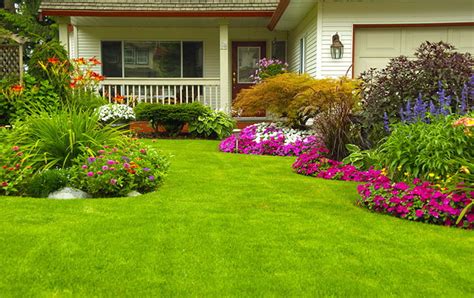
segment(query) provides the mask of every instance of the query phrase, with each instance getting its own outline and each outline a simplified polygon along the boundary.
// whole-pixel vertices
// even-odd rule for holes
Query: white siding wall
[[[143,27],[132,28],[118,27],[92,27],[78,26],[78,50],[77,55],[80,57],[90,57],[95,56],[101,58],[101,40],[179,40],[204,41],[204,77],[215,78],[219,78],[219,29],[210,27],[191,28]],[[231,28],[229,30],[229,62],[230,64],[231,44],[232,41],[267,41],[267,55],[270,56],[271,52],[271,43],[275,38],[279,40],[286,40],[287,35],[286,32],[272,32],[264,28],[259,27]],[[71,58],[75,51],[71,48]],[[100,66],[95,70],[100,72]]]
[[[85,57],[87,58],[95,56],[100,59],[101,55],[101,40],[163,40],[167,41],[174,40],[204,41],[204,77],[211,78],[219,78],[219,33],[218,28],[199,28],[199,31],[194,28],[167,28],[163,27],[157,28],[106,27],[88,27],[80,26],[77,31],[78,33],[78,49],[77,53],[78,57]],[[100,67],[96,67],[95,71],[101,71]]]
[[[311,9],[301,22],[296,28],[289,32],[288,41],[288,61],[290,70],[297,72],[300,66],[300,51],[299,46],[301,38],[305,38],[306,50],[305,54],[306,58],[306,63],[305,72],[313,76],[316,76],[316,54],[317,38],[316,34],[317,28],[317,5]]]
[[[344,75],[352,64],[352,48],[353,24],[386,24],[431,23],[474,22],[474,1],[470,0],[421,0],[417,1],[397,0],[340,0],[338,1],[325,1],[322,5],[322,52],[321,75],[324,77],[336,77]],[[331,36],[338,32],[344,45],[344,58],[340,60],[335,60],[331,59],[330,54]]]

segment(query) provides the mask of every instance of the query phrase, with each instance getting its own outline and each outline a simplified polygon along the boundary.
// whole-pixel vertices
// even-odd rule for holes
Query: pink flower
[[[114,165],[115,163],[115,161],[113,160],[107,160],[107,164],[110,165]]]
[[[117,181],[116,179],[110,179],[109,183],[110,181],[110,184],[115,185],[116,185]]]
[[[94,172],[91,171],[87,173],[87,176],[91,177],[94,176]]]
[[[424,214],[423,210],[418,209],[418,210],[415,211],[416,216],[418,217],[422,217]]]
[[[82,168],[83,169],[87,169],[88,168],[87,165],[82,165],[81,169]]]
[[[105,171],[109,170],[109,167],[107,165],[103,165],[105,166],[102,166],[102,170]]]
[[[125,163],[124,162],[123,167],[126,169],[130,168],[130,164],[129,163]]]
[[[12,149],[12,151],[18,151],[20,149],[19,146],[13,146]]]

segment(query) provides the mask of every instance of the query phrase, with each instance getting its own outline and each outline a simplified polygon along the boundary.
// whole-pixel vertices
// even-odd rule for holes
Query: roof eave
[[[108,17],[271,17],[274,15],[274,11],[216,11],[145,11],[133,10],[129,11],[121,10],[70,10],[42,9],[40,13],[41,16],[88,16],[101,17],[99,16]]]
[[[267,28],[271,31],[273,31],[281,18],[289,5],[290,1],[291,0],[280,0],[280,1],[277,7],[273,13],[270,20],[269,25],[268,23]]]

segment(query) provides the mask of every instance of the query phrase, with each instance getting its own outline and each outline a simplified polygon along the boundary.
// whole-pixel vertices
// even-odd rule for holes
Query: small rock
[[[137,191],[133,191],[129,192],[126,196],[129,197],[134,197],[142,195],[142,194]]]
[[[55,199],[69,199],[84,198],[88,198],[92,197],[89,194],[78,189],[73,188],[69,187],[65,187],[61,189],[51,193],[48,196],[48,198]]]

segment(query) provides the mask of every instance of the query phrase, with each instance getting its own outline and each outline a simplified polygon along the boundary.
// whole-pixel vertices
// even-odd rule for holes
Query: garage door
[[[355,45],[354,72],[355,76],[372,67],[377,68],[381,68],[385,67],[389,59],[400,55],[404,55],[410,57],[414,57],[414,52],[419,45],[426,40],[434,42],[444,41],[454,45],[459,52],[469,52],[474,55],[474,26],[468,26],[466,27],[415,27],[393,28],[357,28],[355,32]]]

